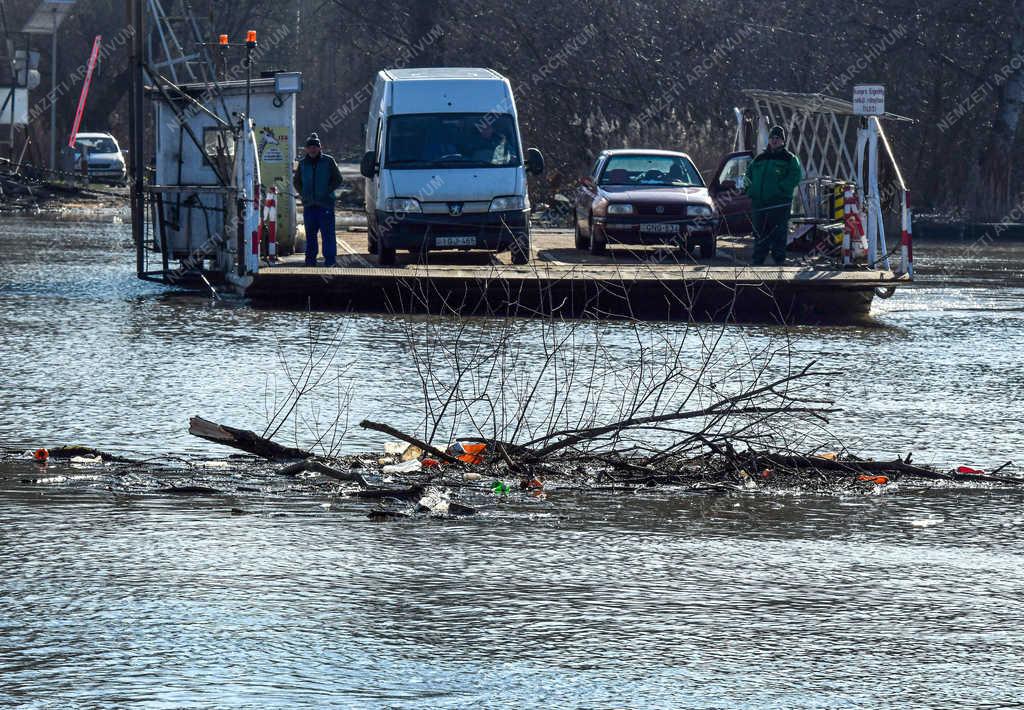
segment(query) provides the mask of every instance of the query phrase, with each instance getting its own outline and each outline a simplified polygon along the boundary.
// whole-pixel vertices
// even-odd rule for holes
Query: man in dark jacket
[[[318,250],[318,231],[323,239],[324,266],[335,266],[337,253],[334,210],[335,202],[335,190],[341,185],[342,179],[339,168],[334,158],[321,152],[321,144],[317,134],[313,132],[306,141],[306,155],[301,159],[293,177],[293,185],[300,196],[303,204],[306,239],[305,262],[306,266],[316,266]]]
[[[785,260],[791,208],[794,192],[803,177],[803,171],[799,159],[785,148],[786,132],[782,126],[776,125],[770,130],[768,147],[749,164],[746,175],[746,193],[750,196],[752,205],[752,221],[755,239],[752,261],[753,265],[764,265],[769,250],[776,265],[782,265]]]

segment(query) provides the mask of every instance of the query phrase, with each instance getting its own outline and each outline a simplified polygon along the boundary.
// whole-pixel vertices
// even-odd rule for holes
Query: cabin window
[[[232,135],[226,128],[220,127],[208,127],[203,129],[203,141],[205,158],[207,163],[212,165],[212,160],[216,158],[219,153],[223,153],[229,158],[233,157],[234,151],[234,140]]]

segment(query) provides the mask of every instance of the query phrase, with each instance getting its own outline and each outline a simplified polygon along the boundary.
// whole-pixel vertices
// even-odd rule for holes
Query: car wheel
[[[678,257],[679,263],[693,263],[695,260],[695,244],[684,237],[678,241]]]
[[[581,250],[586,250],[588,247],[588,240],[583,235],[578,221],[574,220],[574,227],[575,248]]]
[[[510,247],[511,261],[513,265],[524,265],[529,262],[531,253],[530,240],[528,234],[521,234],[516,234]]]
[[[393,266],[396,262],[396,249],[379,246],[378,251],[378,264],[382,266]]]
[[[717,248],[717,240],[715,235],[708,235],[701,240],[699,244],[701,259],[711,259],[716,256]]]
[[[598,236],[598,233],[591,222],[589,225],[589,243],[590,253],[593,255],[601,255],[606,253],[607,245],[604,239]]]

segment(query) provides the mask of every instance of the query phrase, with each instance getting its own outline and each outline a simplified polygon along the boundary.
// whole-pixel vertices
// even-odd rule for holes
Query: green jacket
[[[799,158],[784,148],[774,151],[767,149],[751,161],[746,172],[745,193],[751,197],[753,208],[765,208],[784,205],[788,207],[792,202],[794,192],[803,177],[803,171]]]
[[[338,166],[334,158],[322,152],[316,160],[311,160],[307,155],[301,159],[293,177],[293,185],[301,196],[304,207],[319,206],[333,209],[335,204],[335,196],[334,191],[342,184],[342,177]]]

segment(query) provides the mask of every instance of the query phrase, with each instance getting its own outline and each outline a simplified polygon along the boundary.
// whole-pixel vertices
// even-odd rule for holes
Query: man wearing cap
[[[791,208],[794,192],[804,175],[799,159],[785,148],[786,132],[780,124],[770,129],[768,147],[752,161],[747,169],[745,191],[751,199],[752,207],[751,219],[755,238],[752,261],[754,266],[763,265],[769,252],[777,265],[782,265],[785,260]]]
[[[323,241],[324,266],[335,266],[337,249],[336,242],[334,206],[335,202],[335,190],[343,183],[338,165],[332,156],[322,153],[318,135],[314,131],[306,141],[306,155],[300,160],[293,177],[293,184],[303,203],[304,223],[306,236],[305,265],[314,267],[317,263],[318,245],[318,231]]]

